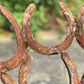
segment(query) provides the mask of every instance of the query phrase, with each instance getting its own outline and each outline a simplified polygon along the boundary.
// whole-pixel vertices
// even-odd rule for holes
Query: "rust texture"
[[[33,56],[32,53],[25,53],[25,56],[22,62],[20,67],[19,78],[19,83],[22,84],[30,84],[30,78],[29,80],[30,76],[30,72],[33,60]]]
[[[1,73],[1,81],[5,84],[15,84],[14,80],[6,73]]]
[[[31,52],[30,53],[27,47],[30,47],[35,51],[41,54],[47,55],[60,54],[61,54],[61,58],[67,69],[69,75],[70,83],[71,84],[84,84],[84,74],[82,77],[80,82],[78,76],[76,69],[76,68],[73,62],[69,56],[66,52],[66,49],[68,49],[73,41],[74,37],[75,37],[77,41],[82,48],[84,48],[84,40],[83,25],[84,9],[84,5],[82,5],[82,6],[79,10],[78,14],[77,15],[75,20],[72,15],[72,14],[66,5],[63,4],[65,3],[59,2],[59,5],[62,11],[66,18],[68,25],[66,36],[64,40],[61,44],[54,46],[44,46],[37,42],[33,36],[31,29],[31,20],[32,16],[36,9],[36,7],[33,3],[28,6],[24,13],[22,21],[22,28],[21,30],[20,26],[14,16],[4,7],[0,5],[0,11],[8,20],[12,25],[16,34],[17,40],[17,48],[16,52],[14,56],[8,60],[3,62],[0,62],[0,67],[1,79],[4,84],[15,84],[15,83],[11,77],[7,74],[7,72],[15,68],[20,64],[19,77],[19,84],[31,84],[29,83],[30,73],[33,61],[33,56]]]
[[[70,79],[70,84],[72,83],[73,84],[79,84],[79,81],[77,72],[75,66],[73,62],[67,53],[66,54],[65,52],[61,54],[62,59],[64,63],[67,68]]]
[[[84,48],[84,38],[83,27],[84,15],[84,4],[83,4],[78,13],[76,18],[77,26],[76,33],[76,37],[77,41],[82,48]]]

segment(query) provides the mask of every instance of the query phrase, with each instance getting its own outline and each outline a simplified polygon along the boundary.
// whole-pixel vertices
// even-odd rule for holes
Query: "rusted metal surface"
[[[29,80],[30,76],[30,72],[33,60],[33,56],[32,53],[25,53],[25,55],[23,61],[21,63],[19,75],[19,84],[30,84],[30,78]]]
[[[62,59],[64,63],[67,68],[69,76],[70,82],[70,84],[79,84],[79,81],[77,72],[75,66],[73,62],[69,56],[66,52],[65,52],[61,54]]]
[[[68,8],[63,4],[65,3],[59,2],[59,5],[66,18],[68,24],[68,28],[67,31],[68,29],[66,36],[64,40],[61,44],[54,46],[44,46],[37,42],[33,36],[31,29],[31,20],[32,16],[36,9],[36,7],[33,3],[28,6],[24,13],[22,21],[22,28],[21,30],[20,26],[14,16],[4,7],[0,5],[0,9],[1,13],[5,16],[12,25],[16,34],[17,40],[17,49],[15,55],[10,59],[8,61],[0,62],[0,67],[1,79],[4,84],[15,84],[15,83],[11,77],[7,74],[7,71],[11,70],[15,68],[20,64],[22,65],[20,65],[19,76],[19,84],[29,84],[29,77],[32,64],[33,60],[33,57],[32,52],[31,54],[27,48],[29,46],[34,50],[39,53],[46,55],[61,54],[62,61],[63,61],[67,69],[69,75],[70,83],[71,84],[84,84],[84,75],[83,75],[81,80],[79,83],[79,80],[77,72],[75,66],[73,62],[69,56],[66,52],[65,50],[69,48],[75,36],[77,40],[77,41],[82,48],[84,48],[84,40],[83,25],[84,9],[84,5],[81,7],[77,15],[76,20],[73,18],[72,14]]]
[[[1,81],[5,84],[15,84],[14,80],[6,73],[1,73]]]
[[[83,49],[84,47],[84,37],[83,28],[84,16],[84,4],[83,4],[78,13],[76,19],[77,26],[76,33],[76,38],[79,44]]]

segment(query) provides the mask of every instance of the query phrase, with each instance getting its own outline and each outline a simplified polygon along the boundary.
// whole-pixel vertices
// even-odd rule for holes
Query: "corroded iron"
[[[23,21],[22,25],[23,23],[23,28],[26,28],[22,30],[25,30],[22,32],[25,32],[26,36],[25,34],[26,38],[25,37],[23,38],[27,41],[25,42],[28,42],[29,46],[37,52],[43,54],[49,55],[56,54],[60,53],[68,48],[72,42],[75,34],[76,24],[75,26],[74,19],[73,20],[72,15],[68,8],[64,5],[59,4],[61,5],[60,6],[62,9],[64,13],[67,17],[69,25],[69,29],[67,30],[71,30],[67,32],[65,40],[60,44],[53,47],[45,46],[42,45],[38,43],[35,39],[32,34],[31,27],[31,19],[33,12],[34,14],[35,8],[36,8],[34,4],[33,4],[29,5],[29,6],[26,10],[23,17]],[[73,22],[70,22],[71,21]]]
[[[74,64],[70,57],[69,56],[66,52],[65,50],[69,48],[75,36],[76,38],[76,39],[79,44],[83,49],[84,47],[84,40],[83,25],[84,9],[84,5],[81,7],[77,15],[76,20],[73,18],[72,14],[68,8],[63,4],[65,3],[59,2],[59,5],[65,16],[68,24],[68,30],[66,36],[64,40],[61,44],[54,46],[44,46],[37,42],[33,36],[31,29],[31,20],[32,16],[36,9],[36,6],[34,4],[30,4],[25,11],[23,16],[22,23],[22,28],[21,30],[20,26],[14,16],[4,7],[0,5],[0,11],[8,20],[12,25],[16,34],[17,40],[17,50],[14,56],[10,59],[8,61],[0,62],[0,67],[1,79],[4,84],[15,84],[14,80],[7,74],[7,72],[15,68],[20,64],[22,65],[20,65],[19,76],[19,84],[29,84],[29,77],[32,64],[33,60],[33,57],[32,52],[31,54],[27,48],[29,46],[34,50],[39,53],[46,55],[61,54],[62,61],[63,61],[67,69],[69,75],[70,83],[71,84],[84,84],[84,74],[82,77],[80,82],[78,76],[78,75]]]
[[[1,81],[5,84],[15,84],[14,80],[6,73],[1,73]]]
[[[84,38],[83,27],[84,15],[84,4],[83,4],[78,13],[76,19],[77,26],[76,33],[76,39],[80,46],[84,49]]]
[[[70,79],[70,84],[78,84],[79,82],[78,76],[75,66],[73,62],[67,53],[65,53],[65,52],[61,54],[62,59],[67,68]]]
[[[32,53],[28,53],[30,52],[26,53],[22,62],[21,63],[19,74],[19,84],[29,84],[30,82],[29,77],[30,79],[30,72],[33,60],[33,56]]]

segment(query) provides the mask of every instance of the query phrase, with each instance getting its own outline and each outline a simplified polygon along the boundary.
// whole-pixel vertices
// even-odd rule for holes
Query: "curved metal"
[[[64,3],[60,2],[59,1],[59,5],[61,9],[66,17],[68,24],[69,25],[73,26],[74,22],[75,22],[71,12],[70,11]]]
[[[1,81],[5,84],[15,84],[14,80],[6,73],[1,73]]]
[[[27,43],[28,41],[28,45],[37,52],[43,54],[49,55],[52,54],[56,54],[60,53],[68,48],[71,44],[73,40],[75,33],[76,25],[74,24],[74,19],[70,17],[72,16],[70,11],[69,10],[64,4],[60,3],[60,6],[63,11],[64,15],[65,14],[69,24],[68,32],[64,41],[60,44],[56,46],[51,47],[45,46],[42,45],[37,42],[33,36],[31,29],[31,19],[32,15],[34,12],[36,8],[34,4],[30,4],[27,8],[24,13],[23,19],[22,23],[23,21],[22,25],[24,29],[23,30],[24,33],[26,34],[24,38],[26,41]],[[73,23],[71,22],[72,20],[73,22]]]
[[[77,72],[75,66],[73,62],[69,56],[66,52],[65,52],[61,54],[61,57],[68,71],[70,82],[70,84],[79,84],[79,80]]]
[[[28,52],[27,54],[26,52],[23,60],[21,63],[19,74],[19,84],[30,84],[30,74],[31,68],[33,61],[33,57],[32,53]]]
[[[0,5],[0,10],[3,15],[7,18],[12,25],[16,34],[17,40],[17,50],[15,54],[12,58],[7,61],[3,62],[0,62],[0,72],[5,72],[10,70],[14,68],[21,62],[24,51],[25,50],[24,45],[22,34],[20,26],[13,15],[4,7]]]
[[[77,27],[76,32],[76,39],[80,46],[84,49],[84,37],[83,28],[84,16],[84,4],[83,4],[78,13],[76,19],[76,23]]]

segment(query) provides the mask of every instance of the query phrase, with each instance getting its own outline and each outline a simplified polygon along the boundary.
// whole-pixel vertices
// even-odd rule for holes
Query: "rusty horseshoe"
[[[84,49],[84,39],[83,26],[84,18],[83,20],[84,16],[84,4],[83,4],[78,13],[76,17],[77,28],[76,31],[76,39],[80,46]]]
[[[72,42],[75,34],[76,24],[75,26],[74,20],[71,13],[67,7],[62,3],[60,2],[59,4],[61,8],[67,19],[69,25],[68,30],[68,32],[64,41],[60,44],[56,46],[52,47],[50,47],[44,46],[38,43],[33,36],[31,29],[31,18],[36,8],[34,4],[30,4],[27,8],[24,13],[23,19],[22,23],[23,21],[22,25],[24,29],[23,28],[23,32],[27,35],[24,36],[25,41],[29,43],[27,44],[34,50],[39,53],[48,55],[52,54],[56,54],[60,53],[68,48]]]

